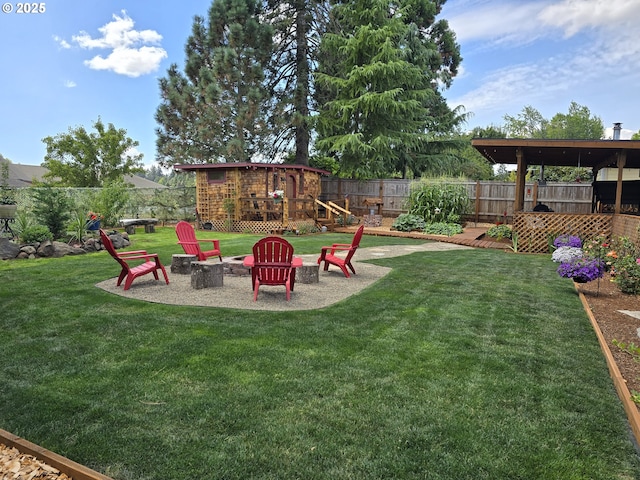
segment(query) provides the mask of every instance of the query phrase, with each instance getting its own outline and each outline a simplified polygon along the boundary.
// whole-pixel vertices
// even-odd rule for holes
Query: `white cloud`
[[[70,80],[66,80],[64,83],[64,86],[67,88],[73,88],[77,86],[77,85],[74,81]]]
[[[623,25],[636,27],[640,16],[640,3],[636,0],[617,0],[613,2],[609,0],[584,0],[580,1],[570,0],[564,0],[543,8],[538,17],[547,25],[563,29],[566,36],[570,37],[585,29],[594,29],[615,30]]]
[[[511,2],[507,1],[493,2],[468,2],[461,4],[459,8],[451,11],[451,16],[447,17],[450,26],[456,33],[457,38],[460,42],[475,40],[490,40],[497,43],[502,43],[506,41],[518,43],[528,42],[542,35],[539,24],[533,20],[539,13],[546,3],[541,1],[531,2]]]
[[[507,10],[507,3],[462,0],[457,10],[452,12],[460,27],[467,25],[471,28],[463,37],[478,59],[477,66],[467,72],[467,78],[473,78],[473,89],[448,102],[453,106],[463,104],[467,111],[495,118],[495,114],[518,113],[525,105],[531,105],[543,113],[552,115],[564,109],[573,101],[591,106],[599,103],[613,118],[609,121],[624,121],[628,102],[624,98],[640,80],[640,43],[636,38],[636,25],[640,24],[640,2],[636,0],[620,0],[606,4],[599,0],[568,0],[520,3],[513,1]],[[514,18],[522,18],[525,13],[530,16],[528,21],[513,23]],[[484,65],[494,65],[493,70],[481,73]],[[554,52],[550,58],[549,47]],[[543,112],[545,104],[549,112]]]
[[[617,0],[613,3],[609,0],[547,0],[525,1],[503,0],[495,1],[457,1],[455,7],[449,9],[447,18],[459,41],[488,41],[499,44],[506,42],[527,43],[542,37],[547,37],[560,30],[567,38],[586,30],[596,30],[617,31],[624,26],[633,32],[640,21],[640,2],[636,0]]]
[[[167,57],[167,52],[159,45],[163,37],[154,30],[146,30],[138,31],[134,29],[134,22],[123,9],[121,16],[114,14],[112,21],[98,29],[103,36],[93,39],[86,31],[72,37],[74,42],[83,49],[99,49],[112,50],[107,56],[97,55],[91,59],[84,62],[89,68],[100,70],[106,70],[131,77],[136,77],[156,71],[163,59]]]
[[[53,38],[56,43],[58,43],[59,46],[64,49],[69,49],[72,47],[71,46],[67,41],[56,35],[54,35]]]

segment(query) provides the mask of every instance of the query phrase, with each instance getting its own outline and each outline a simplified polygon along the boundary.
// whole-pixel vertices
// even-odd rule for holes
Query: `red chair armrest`
[[[352,248],[351,244],[334,244],[333,246],[329,247],[328,246],[322,247],[322,252],[323,256],[329,249],[332,256],[337,251],[342,251],[349,250]]]
[[[210,242],[214,244],[214,248],[219,250],[219,240],[203,239],[198,239],[195,241],[178,241],[179,246],[180,245],[198,245],[201,243],[206,243]]]
[[[137,255],[145,255],[147,254],[146,250],[136,250],[138,251],[133,251],[117,252],[118,254],[118,256]]]
[[[199,242],[197,241],[178,241],[177,243],[180,245],[199,245]]]
[[[127,256],[123,258],[124,260],[145,259],[153,259],[157,260],[159,259],[158,254],[143,254],[139,255],[133,255]]]

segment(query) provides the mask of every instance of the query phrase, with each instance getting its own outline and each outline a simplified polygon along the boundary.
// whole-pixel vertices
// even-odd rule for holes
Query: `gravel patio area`
[[[190,275],[171,274],[169,267],[165,265],[169,278],[170,284],[166,285],[163,279],[157,281],[150,275],[136,279],[128,291],[123,291],[122,287],[116,287],[116,277],[100,282],[96,286],[108,292],[128,298],[151,302],[177,305],[275,311],[304,310],[317,309],[331,305],[363,290],[387,274],[391,269],[361,262],[368,259],[392,257],[423,251],[442,251],[466,249],[470,247],[447,243],[430,242],[419,245],[393,245],[381,247],[359,248],[355,254],[353,264],[357,274],[347,279],[337,267],[331,265],[326,273],[320,268],[319,283],[311,284],[296,283],[289,302],[286,299],[284,286],[276,287],[262,286],[259,291],[258,300],[254,303],[250,276],[240,277],[225,275],[222,288],[192,289]],[[318,254],[300,256],[306,262],[317,262]]]

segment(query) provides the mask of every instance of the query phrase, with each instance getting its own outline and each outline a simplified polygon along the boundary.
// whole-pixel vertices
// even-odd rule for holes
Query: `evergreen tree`
[[[272,157],[277,157],[291,149],[291,145],[295,145],[294,164],[309,165],[309,146],[312,126],[310,116],[313,87],[311,68],[317,61],[317,49],[328,19],[329,5],[327,0],[293,0],[287,1],[267,0],[269,21],[275,30],[274,60],[268,73],[274,115],[271,117],[274,135],[274,150]]]
[[[256,155],[263,154],[268,133],[267,120],[268,95],[265,86],[264,70],[272,55],[272,28],[259,20],[262,14],[261,4],[256,0],[214,0],[209,10],[207,22],[201,17],[196,17],[186,47],[187,56],[184,76],[175,64],[170,67],[167,77],[160,80],[162,102],[156,113],[156,119],[160,126],[157,130],[158,161],[165,167],[175,163],[232,162],[252,161]]]
[[[460,57],[454,34],[448,28],[446,22],[433,23],[444,2],[379,0],[373,3],[362,0],[341,1],[334,9],[338,30],[323,37],[319,70],[316,76],[319,87],[318,97],[323,105],[319,113],[317,146],[322,153],[335,156],[340,164],[341,174],[358,178],[366,178],[406,172],[407,167],[419,174],[427,168],[426,162],[436,154],[442,154],[447,139],[445,133],[463,118],[449,110],[438,90],[438,84],[447,86],[456,73]]]

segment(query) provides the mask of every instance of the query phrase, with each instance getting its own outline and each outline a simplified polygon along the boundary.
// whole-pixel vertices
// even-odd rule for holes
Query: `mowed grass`
[[[625,479],[640,478],[640,461],[595,336],[571,282],[560,278],[548,257],[479,250],[417,253],[373,262],[394,268],[391,273],[358,295],[327,308],[300,312],[273,312],[158,305],[121,298],[96,289],[95,283],[118,275],[118,265],[104,252],[75,257],[0,263],[0,400],[0,427],[117,479]],[[156,234],[135,234],[133,247],[159,252],[167,266],[173,253],[180,253],[172,228],[159,228]],[[288,238],[300,254],[319,252],[322,245],[350,241],[351,235],[327,234]],[[225,255],[247,254],[258,236],[197,232],[199,237],[219,237]],[[413,240],[364,236],[362,247],[394,243],[417,243]]]

